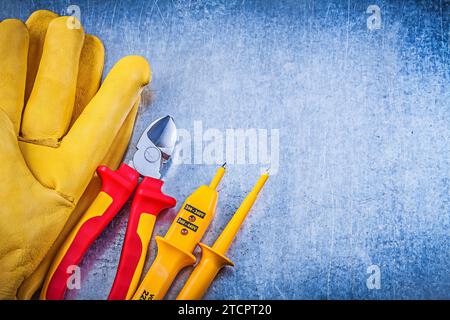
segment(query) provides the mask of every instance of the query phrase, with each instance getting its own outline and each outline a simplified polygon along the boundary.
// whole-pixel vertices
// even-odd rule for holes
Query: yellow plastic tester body
[[[149,270],[133,297],[134,300],[159,300],[163,298],[170,287],[177,274],[184,268],[197,262],[193,252],[200,241],[213,218],[215,212],[218,199],[218,193],[216,189],[225,172],[225,166],[221,166],[218,170],[214,178],[209,186],[204,185],[200,187],[186,199],[175,219],[164,238],[157,236],[156,239],[158,250],[157,256]]]
[[[212,282],[222,267],[226,265],[234,266],[231,260],[225,256],[239,229],[256,200],[259,193],[269,177],[268,173],[264,173],[259,179],[250,193],[246,197],[229,222],[212,247],[202,243],[199,244],[202,250],[202,258],[188,279],[185,285],[177,297],[177,300],[197,300],[201,299]]]

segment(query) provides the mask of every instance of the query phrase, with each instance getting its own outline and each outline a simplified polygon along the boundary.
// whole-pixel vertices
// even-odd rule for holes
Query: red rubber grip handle
[[[85,253],[91,245],[113,218],[121,209],[137,185],[140,174],[137,171],[125,164],[121,164],[120,168],[116,171],[113,171],[107,167],[103,166],[98,167],[97,172],[102,181],[102,186],[101,191],[109,195],[113,200],[104,213],[93,217],[83,222],[64,255],[52,276],[49,282],[46,293],[46,299],[53,300],[59,300],[63,299],[67,286],[67,279],[71,276],[67,272],[69,266],[78,265]]]
[[[176,200],[161,191],[164,181],[149,177],[145,177],[139,186],[137,190],[133,201],[122,250],[120,261],[113,285],[109,295],[108,300],[125,300],[128,292],[132,283],[133,277],[139,278],[142,272],[143,265],[139,266],[139,262],[142,256],[145,259],[147,251],[148,243],[144,243],[138,233],[139,223],[142,215],[149,214],[157,216],[162,210],[176,206]],[[149,240],[152,230],[147,230]],[[136,287],[130,289],[136,289],[137,283]]]

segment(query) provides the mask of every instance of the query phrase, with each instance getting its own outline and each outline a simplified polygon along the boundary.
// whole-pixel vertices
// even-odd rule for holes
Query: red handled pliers
[[[117,273],[111,290],[108,299],[117,300],[130,299],[138,285],[147,253],[148,246],[157,216],[162,210],[176,206],[176,200],[160,191],[164,182],[160,179],[162,167],[169,159],[176,143],[177,135],[176,127],[172,117],[166,116],[155,121],[145,130],[138,142],[136,151],[132,161],[128,164],[122,163],[118,170],[114,171],[105,166],[101,166],[96,170],[102,181],[102,186],[101,190],[89,208],[71,232],[57,254],[50,269],[41,292],[41,299],[63,299],[67,286],[67,282],[73,270],[73,266],[78,265],[90,246],[124,205],[138,184],[133,200]],[[140,176],[144,178],[139,184]]]

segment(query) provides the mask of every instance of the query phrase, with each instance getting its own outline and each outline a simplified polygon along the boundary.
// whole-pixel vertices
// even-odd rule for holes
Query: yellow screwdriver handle
[[[225,167],[220,167],[210,186],[204,185],[200,187],[186,199],[175,219],[164,238],[156,237],[158,252],[156,258],[142,282],[133,296],[133,300],[159,300],[163,298],[170,287],[177,274],[185,267],[194,264],[196,260],[192,253],[200,241],[213,218],[218,200],[218,194],[216,188],[225,171]]]

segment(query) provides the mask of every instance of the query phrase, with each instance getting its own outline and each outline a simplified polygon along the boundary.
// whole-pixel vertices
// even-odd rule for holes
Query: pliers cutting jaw
[[[171,116],[167,116],[154,121],[144,132],[138,142],[137,146],[137,150],[134,155],[132,161],[130,161],[129,165],[137,170],[141,175],[160,179],[163,165],[168,162],[173,152],[177,137],[176,134],[176,127],[173,119]]]

